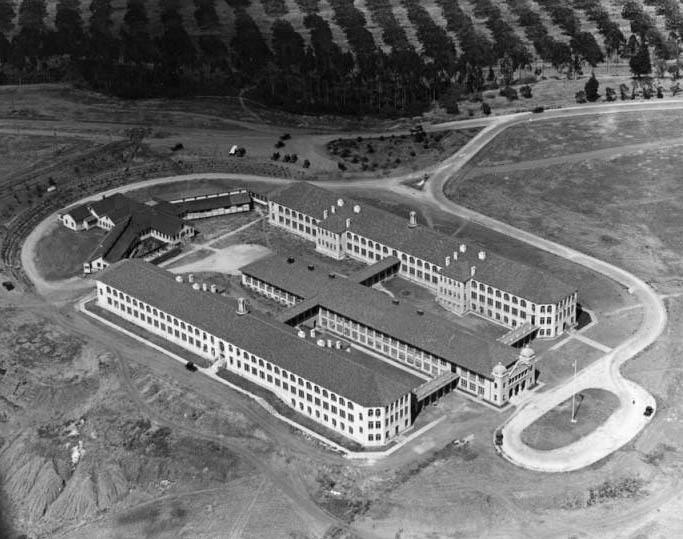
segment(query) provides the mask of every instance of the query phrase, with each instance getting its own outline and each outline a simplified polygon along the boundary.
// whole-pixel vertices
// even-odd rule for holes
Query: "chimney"
[[[474,277],[476,272],[476,266],[471,266],[471,277]]]
[[[353,210],[353,211],[355,214],[359,214],[361,211],[361,209],[360,205],[354,205]]]
[[[330,348],[333,346],[333,341],[331,339],[327,339],[327,347]]]
[[[195,282],[192,286],[193,289],[197,291],[199,291],[201,287],[200,284]]]
[[[217,293],[217,285],[215,284],[211,284],[210,290],[213,294]]]
[[[308,270],[310,271],[314,271],[315,267],[313,264],[309,264],[308,266]]]
[[[351,218],[347,218],[346,221],[346,229],[350,228],[351,220]]]
[[[467,248],[465,244],[460,244],[460,245],[459,249],[461,253],[465,253]]]
[[[453,253],[453,260],[454,262],[458,260],[458,253],[459,252],[455,251]]]
[[[238,299],[238,306],[237,311],[236,311],[238,315],[243,315],[248,313],[247,303],[245,298],[241,297],[239,298]]]
[[[479,251],[478,256],[479,260],[480,260],[484,261],[486,258],[486,252],[482,250],[483,251]]]
[[[176,282],[181,283],[183,283],[183,279],[182,275],[177,275],[175,278]]]
[[[446,267],[450,266],[450,264],[451,260],[449,256],[448,255],[445,259],[445,265]]]
[[[194,283],[194,276],[191,272],[188,276],[188,282],[190,283]]]
[[[331,214],[335,214],[335,207],[334,205],[330,207]]]
[[[411,228],[413,228],[417,226],[416,216],[416,212],[414,211],[410,211],[409,216],[409,225],[407,225]]]
[[[328,210],[326,209],[324,210],[323,211],[323,219],[327,219],[328,217]]]
[[[208,291],[208,285],[205,281],[203,284],[202,282],[202,289],[204,292]]]
[[[299,338],[305,339],[306,335],[305,331],[301,330],[299,330],[297,334]]]
[[[313,338],[315,337],[315,329],[311,328],[310,331],[310,337]]]
[[[340,197],[337,201],[337,205],[340,207],[343,207],[344,205],[344,200],[341,198]]]
[[[295,258],[291,256],[290,255],[287,259],[287,263],[291,264],[295,262]]]

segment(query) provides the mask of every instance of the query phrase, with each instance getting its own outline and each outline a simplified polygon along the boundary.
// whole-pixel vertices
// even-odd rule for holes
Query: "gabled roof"
[[[569,285],[545,271],[507,258],[490,251],[477,242],[444,234],[419,224],[409,228],[408,214],[404,218],[366,203],[361,203],[349,197],[342,197],[343,205],[338,205],[339,195],[305,182],[296,182],[284,188],[273,200],[319,219],[321,228],[337,233],[349,231],[440,267],[444,274],[462,282],[469,280],[472,266],[476,267],[474,279],[527,299],[535,303],[555,303],[575,292],[576,288]],[[330,210],[334,205],[334,213],[327,211],[327,218],[323,218],[324,209]],[[479,251],[485,251],[485,260],[479,260]],[[462,244],[466,245],[465,253],[459,252]],[[446,267],[446,257],[450,257],[451,263]],[[453,255],[457,252],[457,261]]]
[[[418,311],[416,307],[406,302],[393,300],[388,294],[359,284],[354,280],[336,273],[332,278],[329,273],[315,268],[309,271],[309,265],[297,259],[290,262],[276,254],[252,263],[240,269],[244,273],[301,297],[305,300],[280,315],[279,320],[291,320],[298,314],[317,306],[323,307],[450,362],[487,377],[491,376],[492,369],[499,361],[508,366],[517,360],[517,352],[512,348],[494,341],[490,342],[441,317],[425,311]]]
[[[88,209],[88,205],[79,205],[66,212],[66,215],[70,215],[76,223],[80,223],[84,221],[91,216],[90,210]]]
[[[248,192],[241,192],[237,193],[201,198],[179,202],[173,204],[178,215],[182,215],[188,213],[209,211],[221,208],[229,208],[235,206],[239,206],[251,203],[251,197]]]
[[[255,313],[236,315],[237,304],[235,300],[206,292],[195,291],[187,284],[176,282],[172,274],[151,264],[135,259],[126,259],[97,275],[97,280],[174,316],[196,327],[262,358],[364,406],[382,406],[390,404],[422,383],[421,379],[397,368],[388,369],[385,363],[365,355],[359,356],[317,346],[311,340],[298,337],[294,329],[274,319]]]

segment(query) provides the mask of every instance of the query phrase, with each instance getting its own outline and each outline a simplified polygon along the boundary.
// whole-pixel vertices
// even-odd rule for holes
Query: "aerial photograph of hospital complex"
[[[0,539],[172,538],[289,539],[583,538],[650,539],[683,537],[683,370],[683,194],[681,190],[683,6],[672,0],[197,0],[0,0]]]

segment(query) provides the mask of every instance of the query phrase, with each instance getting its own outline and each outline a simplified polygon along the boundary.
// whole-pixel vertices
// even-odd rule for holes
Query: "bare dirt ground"
[[[679,367],[683,305],[676,296],[667,300],[671,322],[663,339],[626,365],[624,372],[646,386],[659,400],[652,427],[617,453],[585,470],[561,475],[538,474],[519,469],[497,456],[490,440],[508,412],[498,413],[454,393],[433,410],[449,413],[451,428],[434,430],[408,451],[371,466],[349,463],[295,434],[248,401],[183,368],[165,357],[79,317],[66,302],[61,310],[30,294],[0,290],[3,322],[0,349],[0,408],[8,419],[0,424],[0,482],[15,529],[37,536],[87,537],[110,536],[272,536],[273,528],[294,537],[359,535],[373,537],[503,536],[507,537],[610,536],[676,536],[681,527],[680,476],[682,446]],[[506,254],[566,273],[599,314],[612,322],[611,338],[619,340],[619,325],[639,323],[627,310],[633,304],[627,292],[549,255],[537,254],[508,238],[488,236],[479,227],[423,209],[421,218],[453,233],[488,239]],[[574,340],[557,350],[557,379],[567,376],[567,359],[594,349]],[[392,197],[363,190],[364,196],[401,211],[412,205]],[[71,465],[71,450],[83,441],[83,452],[76,466]],[[476,434],[470,443],[456,448],[450,440]],[[261,237],[266,246],[269,236],[255,228],[247,234]],[[51,101],[35,112],[45,114]],[[355,532],[349,532],[345,522],[352,522]],[[74,114],[71,104],[62,113]],[[567,229],[567,243],[574,231]]]

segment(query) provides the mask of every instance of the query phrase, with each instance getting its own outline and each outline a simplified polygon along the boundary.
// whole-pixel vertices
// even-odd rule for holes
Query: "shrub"
[[[544,112],[544,107],[542,106],[537,106],[531,111],[534,113],[540,113]]]
[[[576,91],[575,98],[576,102],[580,104],[586,103],[587,101],[585,91],[581,90],[577,92]]]
[[[483,114],[487,116],[491,114],[491,107],[487,102],[486,104],[485,102],[481,104],[481,109]]]
[[[310,161],[307,159],[305,159],[303,163],[303,168],[309,168],[310,166]]]
[[[499,91],[499,95],[505,97],[510,101],[517,100],[518,98],[518,94],[516,90],[510,86],[506,86]]]
[[[584,87],[586,100],[591,102],[595,102],[600,96],[599,92],[598,94],[599,83],[593,72],[591,76],[586,83]]]
[[[285,146],[285,144],[282,140],[278,140],[276,144],[275,143],[275,148],[281,148]]]
[[[275,161],[279,160],[281,156],[279,152],[274,152],[271,157],[271,160]]]
[[[279,138],[283,141],[285,141],[291,139],[291,135],[289,133],[285,133]]]
[[[347,169],[346,165],[344,163],[340,162],[338,162],[338,169],[341,171],[346,171]]]
[[[605,91],[605,95],[606,99],[608,102],[612,102],[616,100],[616,92],[613,88],[609,87],[606,87]]]
[[[521,87],[519,91],[522,96],[526,99],[530,99],[532,96],[532,89],[529,85],[525,85]]]

